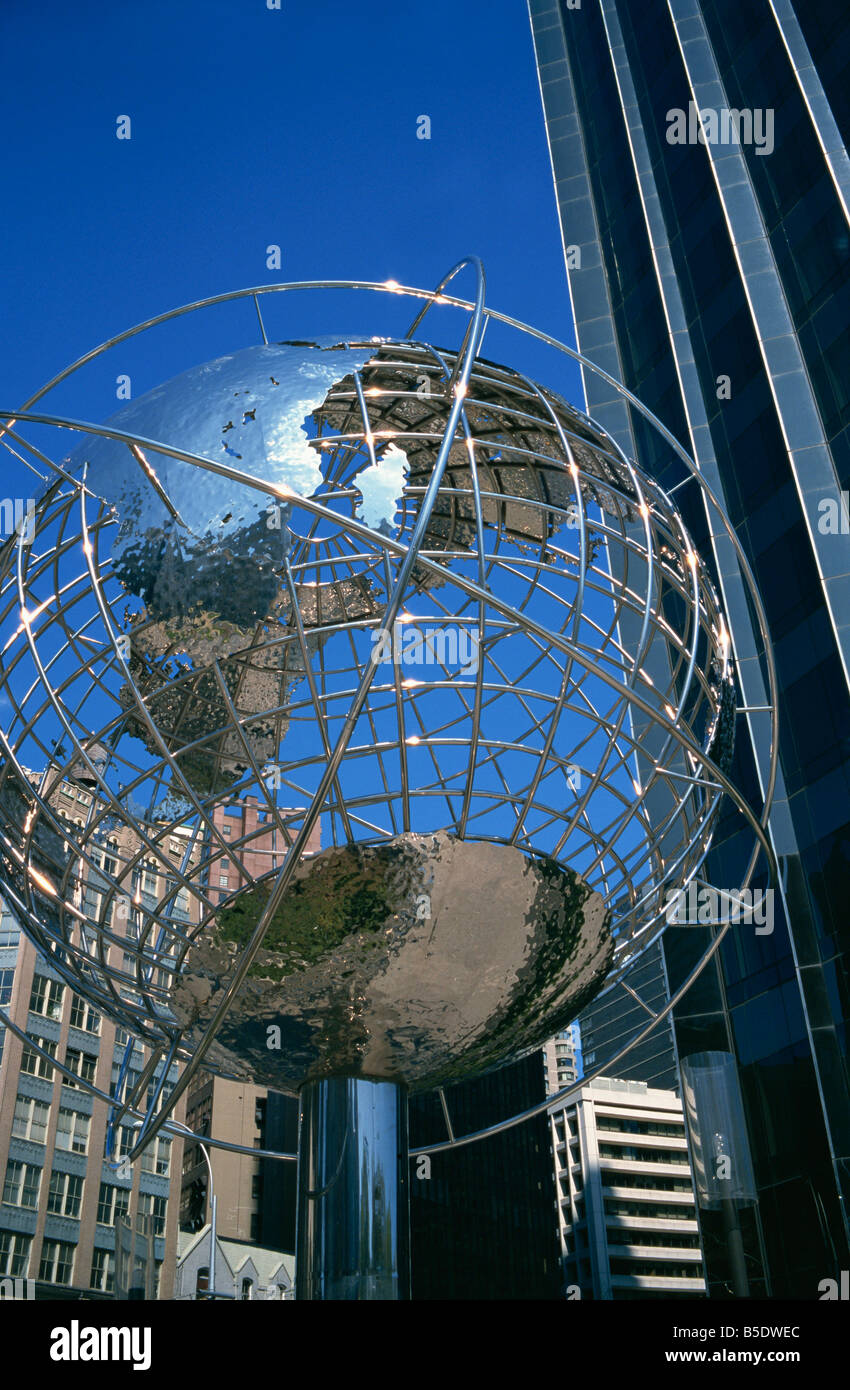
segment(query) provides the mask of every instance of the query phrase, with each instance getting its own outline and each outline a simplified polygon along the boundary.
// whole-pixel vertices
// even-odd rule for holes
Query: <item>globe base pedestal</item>
[[[306,1084],[301,1091],[301,1113],[299,1137],[295,1291],[297,1300],[401,1300],[410,1298],[410,1261],[407,1093],[405,1087],[386,1081],[338,1077]]]

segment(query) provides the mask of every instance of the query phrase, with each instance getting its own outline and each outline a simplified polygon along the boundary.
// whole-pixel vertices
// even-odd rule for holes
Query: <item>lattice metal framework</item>
[[[268,923],[318,825],[324,846],[440,829],[553,857],[578,871],[613,908],[616,949],[611,984],[663,928],[669,895],[700,873],[722,802],[735,806],[754,841],[742,887],[747,887],[760,854],[773,866],[765,831],[776,769],[775,685],[766,627],[761,623],[771,696],[768,772],[761,806],[753,810],[729,778],[736,712],[731,639],[716,592],[671,496],[563,396],[481,356],[482,337],[491,317],[577,358],[561,344],[485,307],[482,271],[473,304],[444,293],[463,262],[432,293],[356,282],[261,287],[173,312],[252,297],[264,345],[244,352],[245,417],[260,378],[326,349],[316,344],[269,344],[258,296],[334,287],[414,295],[425,302],[405,335],[337,343],[345,367],[305,420],[304,438],[322,478],[309,496],[292,487],[285,456],[268,448],[242,468],[237,427],[218,453],[112,421],[101,427],[32,410],[34,403],[78,367],[130,335],[87,354],[17,412],[0,417],[4,443],[44,481],[34,513],[0,551],[0,689],[5,697],[0,744],[0,885],[26,931],[72,987],[155,1048],[154,1060],[119,1112],[133,1111],[159,1062],[162,1084],[171,1061],[187,1062],[173,1100],[188,1084],[255,957]],[[257,890],[268,888],[268,903],[205,1037],[189,1046],[171,1007],[175,981],[221,904]],[[682,464],[683,482],[702,488],[711,518],[732,539],[759,620],[762,607],[735,533],[682,447],[622,387],[616,387]],[[468,313],[467,334],[458,350],[439,349],[421,336],[426,311],[446,303]],[[247,794],[256,798],[263,819],[242,839],[224,836],[221,808]],[[60,463],[23,435],[21,426],[74,430],[77,448]],[[397,492],[380,523],[363,519],[369,480],[389,481],[396,466]],[[193,478],[216,486],[215,504],[193,510]],[[139,1147],[164,1123],[158,1094],[147,1112]],[[159,550],[125,545],[145,527]],[[63,794],[82,787],[82,818]]]

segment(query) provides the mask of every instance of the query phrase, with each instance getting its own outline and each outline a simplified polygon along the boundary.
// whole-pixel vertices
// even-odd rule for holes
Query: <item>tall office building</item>
[[[33,1279],[37,1298],[102,1298],[114,1295],[116,1223],[121,1215],[152,1233],[158,1296],[169,1298],[174,1279],[182,1149],[182,1140],[159,1135],[133,1165],[118,1166],[137,1140],[132,1122],[118,1124],[111,1154],[107,1159],[109,1108],[56,1070],[49,1058],[55,1058],[83,1080],[113,1094],[120,1075],[131,1090],[146,1068],[151,1053],[139,1045],[128,1054],[128,1036],[65,985],[50,956],[40,956],[4,905],[0,919],[0,1006],[49,1057],[5,1029],[0,1037],[0,1172],[4,1180],[0,1208],[0,1275]],[[132,937],[139,931],[145,904],[165,889],[154,865],[140,861],[141,848],[125,829],[103,837],[91,853],[111,876],[126,877],[133,905],[122,928],[117,914],[111,930]],[[70,828],[80,826],[89,813],[92,793],[79,783],[64,781],[51,798],[59,819]],[[88,910],[97,911],[96,899],[104,883],[92,869],[83,890]],[[175,918],[190,921],[189,903],[181,900],[174,908]],[[162,1073],[158,1067],[150,1077],[147,1093],[149,1103]],[[162,1087],[165,1095],[177,1080],[177,1067],[171,1067]],[[109,951],[120,958],[122,947],[112,944]]]
[[[133,1165],[118,1166],[137,1141],[132,1120],[116,1124],[113,1144],[107,1157],[107,1132],[111,1109],[55,1070],[51,1057],[103,1091],[129,1097],[147,1067],[151,1052],[138,1044],[129,1049],[129,1037],[68,987],[49,956],[41,956],[20,930],[5,906],[0,925],[0,1004],[48,1057],[9,1033],[0,1042],[0,1167],[4,1177],[0,1222],[0,1274],[34,1279],[37,1297],[111,1297],[115,1288],[116,1223],[121,1216],[152,1232],[159,1296],[170,1297],[174,1274],[183,1140],[160,1135]],[[94,866],[84,869],[77,906],[97,916],[109,877],[124,885],[126,911],[110,909],[110,930],[134,943],[143,929],[145,911],[174,886],[145,852],[132,830],[98,831],[90,853]],[[93,790],[81,779],[64,779],[48,797],[60,824],[76,835],[92,815]],[[196,907],[187,890],[179,890],[173,904],[173,920],[187,924],[196,919]],[[112,964],[130,970],[132,959],[116,941],[109,948]],[[176,832],[168,849],[178,863],[186,853],[186,837]],[[162,1074],[159,1066],[148,1079],[146,1098],[150,1104]],[[163,1081],[163,1096],[174,1086],[178,1073],[173,1065]]]
[[[196,1133],[249,1148],[260,1148],[267,1089],[245,1082],[223,1079],[201,1071],[188,1091],[186,1106],[186,1124]],[[213,1172],[214,1190],[217,1202],[216,1227],[220,1237],[240,1241],[258,1241],[262,1187],[260,1160],[247,1154],[216,1148],[207,1148]],[[187,1139],[184,1150],[180,1218],[181,1230],[194,1233],[205,1227],[210,1219],[211,1197],[207,1164],[200,1142]]]
[[[580,1042],[579,1029],[576,1024],[572,1024],[545,1043],[542,1050],[545,1088],[546,1095],[551,1095],[578,1080],[580,1064]]]
[[[747,1260],[772,1296],[817,1297],[818,1281],[848,1266],[847,1191],[850,1180],[850,1091],[847,1061],[847,900],[850,878],[850,241],[848,230],[850,103],[850,10],[835,0],[565,0],[530,0],[529,7],[579,349],[638,395],[692,454],[733,520],[764,600],[780,684],[780,766],[770,833],[781,871],[772,932],[737,927],[675,1012],[675,1041],[680,1057],[705,1049],[732,1050],[737,1057],[759,1195]],[[765,670],[731,545],[710,526],[700,501],[684,483],[675,497],[720,586],[731,626],[741,704],[750,712],[737,717],[737,774],[755,788],[766,776]],[[585,373],[587,411],[673,488],[686,476],[628,416],[621,399],[599,379]],[[669,928],[663,952],[670,989],[675,990],[703,951],[712,928]],[[721,821],[706,871],[718,888],[735,887],[747,855],[731,823]]]
[[[217,1202],[216,1225],[220,1238],[252,1243],[264,1248],[295,1253],[296,1163],[289,1161],[264,1159],[215,1147],[208,1148]],[[194,1132],[248,1148],[293,1154],[297,1148],[298,1100],[246,1082],[220,1078],[202,1070],[189,1090],[186,1105],[187,1124]],[[209,1171],[198,1141],[187,1140],[184,1154],[180,1222],[182,1232],[194,1233],[205,1227],[212,1217]]]
[[[559,1298],[561,1282],[556,1234],[555,1191],[548,1122],[544,1115],[469,1146],[433,1154],[430,1163],[411,1162],[411,1239],[412,1291],[414,1300],[553,1300]],[[450,1116],[458,1136],[489,1127],[545,1099],[545,1081],[539,1050],[507,1066],[447,1088]],[[438,1096],[432,1092],[410,1098],[410,1145],[416,1149],[446,1139],[446,1128]]]
[[[553,1105],[549,1112],[558,1192],[558,1220],[565,1294],[569,1299],[616,1300],[704,1297],[706,1292],[695,1200],[681,1100],[670,1090],[649,1088],[645,1083],[600,1077],[567,1102]]]

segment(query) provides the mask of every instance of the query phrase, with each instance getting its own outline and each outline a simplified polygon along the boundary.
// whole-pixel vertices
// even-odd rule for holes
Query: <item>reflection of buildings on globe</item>
[[[573,874],[547,859],[528,860],[516,848],[463,842],[444,834],[401,837],[388,846],[333,848],[300,866],[265,936],[264,943],[208,1057],[220,1071],[295,1092],[304,1081],[346,1073],[401,1082],[416,1090],[457,1079],[541,1044],[554,1023],[570,1021],[603,982],[614,953],[604,901]],[[208,1022],[230,965],[230,952],[249,941],[269,895],[262,890],[233,904],[199,942],[173,992],[173,1007],[189,1038],[197,1021]]]

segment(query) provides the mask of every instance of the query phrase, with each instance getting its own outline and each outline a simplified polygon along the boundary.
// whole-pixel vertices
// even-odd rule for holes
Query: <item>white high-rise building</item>
[[[701,1245],[682,1106],[674,1091],[649,1089],[643,1082],[598,1078],[567,1102],[553,1105],[549,1111],[556,1176],[558,1227],[566,1297],[574,1299],[617,1300],[656,1297],[706,1297]]]

